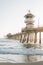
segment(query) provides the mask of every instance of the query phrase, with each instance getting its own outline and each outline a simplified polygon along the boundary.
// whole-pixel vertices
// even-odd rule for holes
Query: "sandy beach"
[[[38,61],[40,62],[36,62],[28,63],[0,63],[0,65],[43,65],[43,61]]]

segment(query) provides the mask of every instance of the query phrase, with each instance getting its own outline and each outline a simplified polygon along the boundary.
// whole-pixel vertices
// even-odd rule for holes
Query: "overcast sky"
[[[24,18],[25,20],[24,16],[28,11],[29,9],[31,12],[32,13],[36,16],[35,19],[35,26],[37,26],[38,24],[38,18],[39,20],[39,25],[41,26],[43,26],[43,0],[0,0],[0,37],[2,37],[8,33],[12,33],[13,34],[21,31],[21,29],[25,27]]]

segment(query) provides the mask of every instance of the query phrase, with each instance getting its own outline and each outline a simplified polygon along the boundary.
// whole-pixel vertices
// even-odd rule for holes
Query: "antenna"
[[[30,14],[30,9],[29,12]]]
[[[39,26],[39,17],[38,19],[38,28]]]

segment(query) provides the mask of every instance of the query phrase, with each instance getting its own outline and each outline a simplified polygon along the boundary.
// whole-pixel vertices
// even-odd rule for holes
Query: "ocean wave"
[[[12,54],[16,55],[14,54],[19,55],[43,55],[43,47],[38,46],[34,47],[34,46],[30,48],[27,48],[23,46],[23,44],[17,41],[13,40],[4,39],[0,39],[0,54]]]

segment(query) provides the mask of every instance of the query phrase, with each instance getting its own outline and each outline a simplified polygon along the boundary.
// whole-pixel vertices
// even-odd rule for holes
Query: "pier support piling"
[[[27,44],[29,40],[29,32],[27,38]]]
[[[39,44],[41,44],[41,32],[39,32]]]
[[[22,35],[21,33],[20,42],[22,41]]]
[[[34,43],[38,42],[37,41],[37,32],[35,32],[35,38]]]

